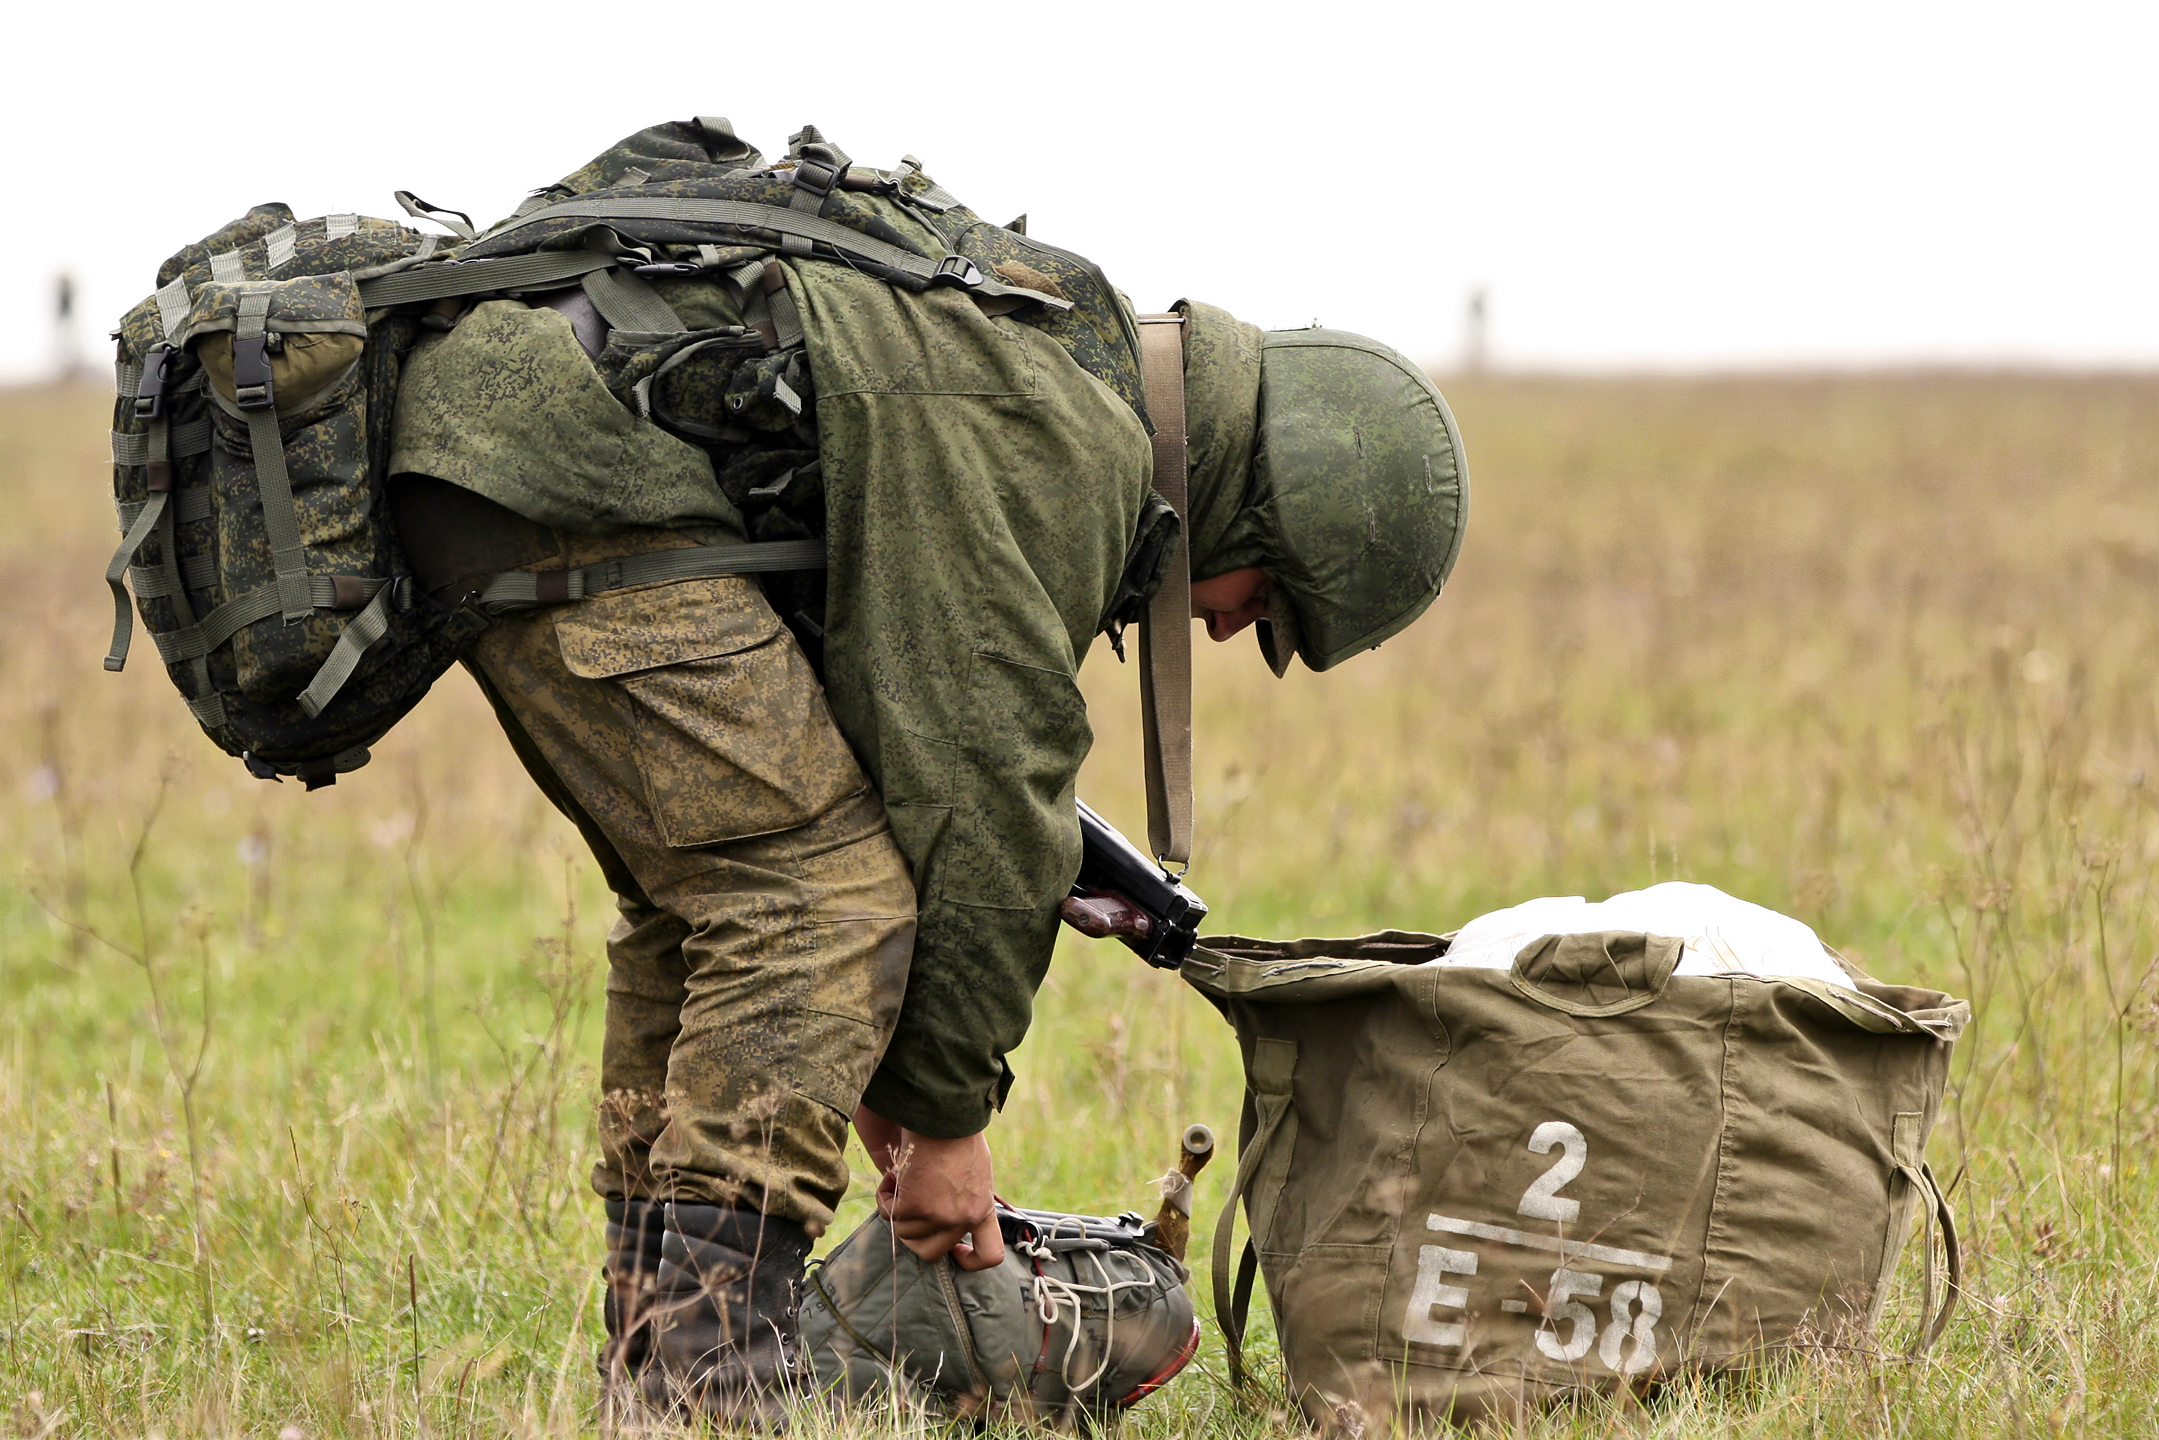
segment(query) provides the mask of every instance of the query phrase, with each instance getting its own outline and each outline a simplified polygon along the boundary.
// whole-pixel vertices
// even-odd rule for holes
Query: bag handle
[[[1256,1124],[1252,1137],[1241,1149],[1236,1174],[1212,1236],[1211,1280],[1217,1319],[1223,1335],[1232,1387],[1242,1391],[1246,1378],[1242,1347],[1257,1264],[1257,1231],[1248,1239],[1236,1268],[1233,1291],[1230,1264],[1237,1204],[1253,1184],[1262,1163],[1291,1108],[1291,1085],[1298,1049],[1293,1041],[1263,1039],[1257,1042],[1246,1093],[1253,1104]]]
[[[1961,1247],[1953,1210],[1930,1168],[1923,1160],[1915,1170],[1904,1166],[1898,1168],[1918,1189],[1925,1208],[1925,1258],[1920,1325],[1909,1352],[1915,1358],[1925,1353],[1943,1334],[1962,1297]],[[1945,1265],[1945,1284],[1940,1308],[1936,1310],[1933,1303],[1936,1277],[1934,1237],[1938,1222]]]
[[[1947,1198],[1924,1159],[1925,1117],[1921,1112],[1901,1112],[1894,1116],[1892,1131],[1892,1174],[1902,1177],[1920,1197],[1924,1224],[1924,1255],[1920,1323],[1908,1353],[1916,1359],[1940,1338],[1961,1297],[1961,1250],[1954,1215]],[[1934,1303],[1936,1275],[1935,1236],[1938,1224],[1946,1263],[1946,1286],[1939,1310]],[[1888,1255],[1877,1288],[1886,1289],[1894,1268]]]
[[[1181,534],[1170,550],[1164,574],[1140,627],[1140,673],[1150,851],[1165,865],[1190,865],[1193,822],[1191,682],[1192,658],[1186,415],[1182,315],[1138,316],[1144,397],[1153,430],[1153,486],[1179,517]]]
[[[1570,1016],[1596,1018],[1623,1015],[1655,1003],[1662,995],[1683,954],[1683,940],[1653,935],[1616,931],[1598,933],[1542,936],[1521,949],[1508,972],[1509,981],[1518,992],[1538,1004]],[[1544,989],[1539,980],[1569,968],[1584,979],[1619,984],[1629,992],[1621,1000],[1602,1004],[1587,1003]],[[1621,953],[1639,949],[1641,957],[1640,974],[1631,978],[1619,968]]]

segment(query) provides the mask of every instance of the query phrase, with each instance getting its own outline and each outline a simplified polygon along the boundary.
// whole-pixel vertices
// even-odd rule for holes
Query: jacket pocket
[[[574,675],[603,684],[632,741],[647,803],[667,845],[694,848],[796,828],[869,784],[838,729],[813,671],[752,581],[727,576],[605,594],[564,609],[554,621],[564,666]]]

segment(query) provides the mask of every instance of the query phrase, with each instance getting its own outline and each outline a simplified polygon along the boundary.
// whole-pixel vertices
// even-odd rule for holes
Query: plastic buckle
[[[664,278],[700,274],[705,267],[696,262],[662,262],[634,266],[631,273],[646,278]]]
[[[846,167],[803,155],[798,156],[792,179],[793,185],[820,197],[828,196],[846,174]]]
[[[134,407],[135,418],[146,421],[156,420],[162,416],[166,391],[180,352],[169,344],[159,344],[145,354]]]
[[[982,284],[984,278],[974,262],[964,255],[953,253],[941,258],[929,277],[929,283],[953,285],[964,288],[973,288]]]
[[[233,380],[236,407],[243,411],[257,410],[274,406],[274,387],[268,357],[268,336],[257,336],[247,339],[235,339],[232,346]]]

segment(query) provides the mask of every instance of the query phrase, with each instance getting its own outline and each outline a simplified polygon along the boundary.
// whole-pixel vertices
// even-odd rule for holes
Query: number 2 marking
[[[1518,1206],[1518,1213],[1535,1218],[1571,1223],[1579,1216],[1579,1201],[1558,1196],[1557,1192],[1581,1173],[1586,1162],[1587,1147],[1585,1138],[1577,1127],[1561,1120],[1541,1123],[1533,1132],[1527,1146],[1532,1154],[1547,1154],[1556,1146],[1563,1148],[1560,1158],[1524,1192]]]

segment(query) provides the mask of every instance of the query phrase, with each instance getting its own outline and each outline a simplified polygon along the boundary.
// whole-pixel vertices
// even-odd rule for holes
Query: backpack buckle
[[[797,157],[792,179],[793,185],[821,198],[829,195],[845,176],[847,167],[811,157],[805,154]]]
[[[952,253],[941,258],[929,277],[931,285],[944,284],[971,289],[982,284],[984,278],[974,262],[964,255]]]
[[[274,388],[268,356],[268,337],[259,335],[245,339],[235,339],[232,346],[233,380],[236,407],[243,411],[267,408],[274,406]]]
[[[151,421],[163,415],[165,394],[180,351],[169,344],[160,344],[145,354],[134,404],[134,415],[138,420]]]

